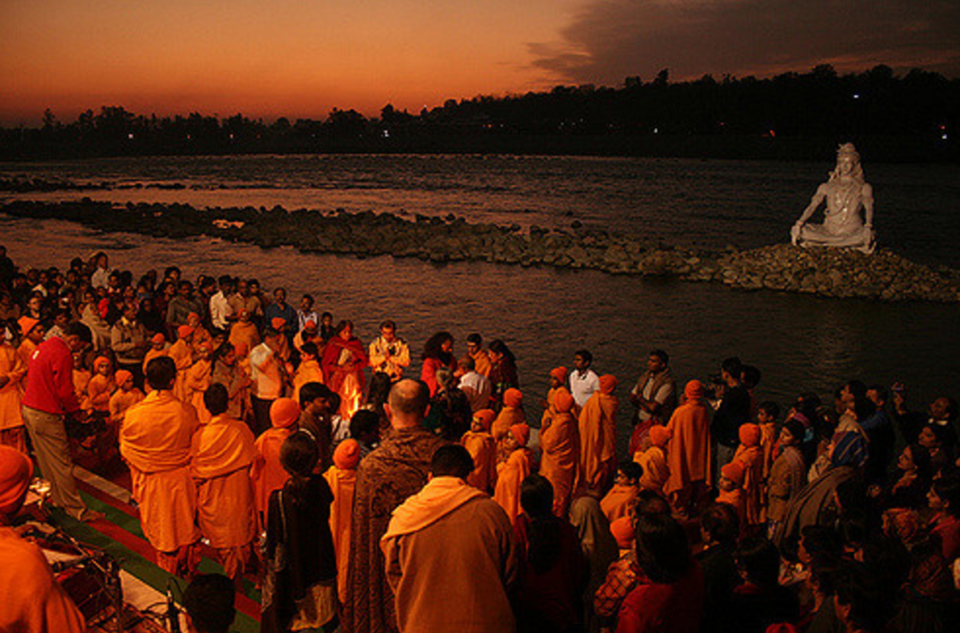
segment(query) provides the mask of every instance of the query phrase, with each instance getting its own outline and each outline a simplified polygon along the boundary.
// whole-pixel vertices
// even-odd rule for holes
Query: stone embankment
[[[430,262],[481,261],[502,264],[600,270],[615,274],[672,277],[690,281],[713,281],[746,290],[769,289],[843,298],[863,298],[890,301],[922,300],[940,302],[960,302],[960,271],[943,267],[932,268],[912,262],[881,248],[872,255],[834,249],[805,249],[784,244],[743,251],[704,252],[647,245],[629,236],[583,227],[575,221],[569,229],[550,230],[532,226],[525,232],[517,225],[472,224],[451,215],[444,218],[417,215],[412,219],[390,214],[331,212],[258,208],[195,208],[189,205],[132,203],[121,206],[84,199],[78,202],[49,203],[18,201],[0,207],[0,211],[17,217],[50,218],[74,221],[101,231],[120,231],[172,238],[206,235],[268,248],[289,245],[308,252],[377,256],[414,257]]]

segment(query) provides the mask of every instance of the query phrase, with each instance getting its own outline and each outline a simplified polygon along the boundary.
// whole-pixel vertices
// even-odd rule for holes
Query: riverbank
[[[486,223],[470,223],[452,214],[442,218],[416,214],[412,218],[388,213],[329,211],[257,207],[201,208],[183,204],[116,204],[84,200],[55,203],[16,201],[0,206],[0,213],[23,218],[69,220],[106,233],[120,231],[175,239],[203,235],[270,248],[289,245],[307,253],[328,253],[366,257],[385,255],[416,258],[430,262],[479,261],[510,265],[599,270],[608,273],[720,283],[743,290],[767,289],[841,298],[859,298],[890,302],[911,301],[960,303],[960,271],[942,266],[931,267],[912,262],[885,248],[870,255],[835,249],[803,249],[786,243],[743,251],[730,247],[721,252],[677,248],[645,242],[633,236],[589,228],[574,219],[568,228],[548,230],[534,225],[523,231],[519,225],[503,226]]]

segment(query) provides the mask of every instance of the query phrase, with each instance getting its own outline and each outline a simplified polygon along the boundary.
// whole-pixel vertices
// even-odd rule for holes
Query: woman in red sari
[[[361,402],[365,381],[363,369],[369,365],[368,356],[361,341],[353,335],[353,322],[348,320],[338,322],[335,335],[330,339],[324,350],[321,365],[326,385],[341,397],[340,416],[348,421],[359,408]]]
[[[457,361],[453,354],[454,338],[449,332],[441,331],[431,336],[425,344],[422,360],[423,362],[421,374],[421,379],[429,388],[431,397],[437,394],[439,385],[436,374],[438,369],[446,367],[455,373],[457,366]]]

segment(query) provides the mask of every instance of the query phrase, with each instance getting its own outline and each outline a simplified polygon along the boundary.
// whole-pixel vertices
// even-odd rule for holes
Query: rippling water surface
[[[453,331],[459,353],[468,332],[504,338],[517,354],[525,396],[531,411],[547,388],[546,373],[557,364],[571,365],[573,350],[585,346],[595,353],[597,371],[618,375],[622,399],[640,371],[639,361],[652,346],[668,349],[678,377],[707,379],[726,355],[735,354],[764,370],[759,396],[787,403],[801,390],[818,390],[826,399],[837,385],[852,377],[886,384],[899,379],[914,387],[917,404],[943,392],[960,395],[960,343],[957,306],[844,301],[778,293],[734,291],[719,285],[643,279],[594,272],[512,267],[480,263],[435,264],[387,257],[357,259],[225,243],[202,237],[177,242],[124,234],[99,234],[63,221],[34,222],[0,216],[0,231],[11,256],[19,265],[66,265],[71,257],[107,249],[112,265],[137,272],[177,263],[187,275],[232,273],[258,277],[268,289],[284,284],[292,298],[306,291],[318,298],[318,308],[355,321],[360,337],[368,343],[381,319],[394,318],[416,351],[436,329]],[[0,196],[39,199],[89,197],[119,201],[179,201],[203,206],[254,205],[461,215],[469,220],[553,227],[580,221],[671,243],[750,247],[781,241],[830,165],[680,160],[482,157],[304,156],[121,160],[34,165],[0,165],[0,177],[38,177],[113,184],[112,190]],[[877,197],[877,226],[882,242],[907,256],[933,264],[960,265],[955,240],[960,231],[960,173],[956,167],[866,166]],[[185,184],[182,190],[118,189],[134,184]]]

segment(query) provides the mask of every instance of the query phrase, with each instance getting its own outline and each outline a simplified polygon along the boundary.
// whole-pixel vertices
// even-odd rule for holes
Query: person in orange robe
[[[87,394],[87,386],[92,378],[92,374],[87,367],[87,355],[82,352],[73,354],[74,364],[72,379],[76,396],[78,402],[82,403]]]
[[[736,509],[740,522],[741,526],[745,525],[745,506],[742,488],[745,476],[745,470],[742,462],[735,460],[725,465],[721,469],[721,474],[718,484],[720,492],[716,500],[719,503],[726,503],[731,505]]]
[[[345,320],[338,323],[335,336],[328,341],[323,353],[321,364],[327,386],[341,397],[340,414],[344,420],[349,420],[359,408],[365,384],[363,369],[369,365],[368,355],[361,341],[353,335],[353,322]]]
[[[168,355],[175,363],[177,370],[176,382],[173,391],[174,395],[185,403],[189,401],[189,395],[186,388],[186,372],[192,365],[194,361],[194,350],[192,345],[193,335],[193,328],[187,325],[183,325],[178,328],[178,339],[168,350]]]
[[[543,452],[541,461],[540,474],[550,481],[554,491],[553,511],[556,516],[566,518],[574,487],[580,456],[580,443],[578,423],[572,412],[574,405],[574,399],[568,390],[562,385],[554,394],[552,406],[545,414],[540,431],[540,446]]]
[[[211,350],[215,347],[213,337],[210,332],[203,327],[201,323],[201,317],[196,313],[190,312],[187,318],[187,325],[193,329],[193,335],[191,340],[191,344],[193,348],[193,354],[194,358],[198,357],[200,352],[200,347],[205,344],[209,346]]]
[[[525,415],[522,405],[522,393],[519,389],[509,388],[503,393],[503,406],[493,423],[491,427],[491,434],[498,445],[498,462],[503,462],[510,455],[510,450],[505,448],[504,441],[513,425],[525,423]]]
[[[275,490],[281,489],[289,476],[280,463],[280,449],[284,441],[297,429],[296,424],[301,412],[299,404],[290,398],[278,398],[270,407],[271,428],[263,432],[254,442],[257,453],[251,472],[251,477],[254,485],[255,505],[262,526],[266,526],[266,516],[270,494]]]
[[[129,371],[121,369],[116,372],[114,376],[118,387],[110,399],[109,406],[111,424],[116,431],[121,427],[127,410],[144,399],[144,395],[139,389],[134,386],[134,375]]]
[[[318,360],[319,351],[315,343],[311,342],[307,342],[301,345],[301,360],[293,378],[293,384],[294,388],[293,399],[299,402],[299,393],[303,385],[312,382],[317,382],[323,384],[324,380],[323,373]]]
[[[28,491],[33,472],[32,463],[26,455],[10,446],[0,445],[0,597],[0,631],[23,633],[81,633],[87,630],[84,617],[66,592],[55,579],[53,572],[42,551],[37,545],[24,539],[12,526],[12,520],[18,515]]]
[[[226,415],[229,399],[226,387],[216,382],[203,395],[203,404],[212,417],[193,436],[191,454],[191,473],[197,484],[197,517],[201,533],[217,551],[226,575],[238,583],[251,554],[253,543],[257,535],[257,527],[250,470],[256,456],[255,440],[247,424]]]
[[[151,339],[151,348],[146,352],[142,366],[145,376],[147,364],[154,358],[168,355],[168,348],[166,344],[166,337],[161,333],[156,333]],[[152,389],[149,385],[145,383],[145,390],[148,394]]]
[[[238,357],[242,359],[247,357],[247,354],[261,342],[259,333],[256,324],[251,321],[251,316],[249,310],[241,310],[238,320],[231,327],[229,338],[229,342],[236,348]],[[246,353],[241,353],[241,344]]]
[[[569,392],[565,385],[566,383],[568,372],[565,367],[562,366],[552,369],[549,376],[549,383],[550,387],[547,393],[546,399],[542,401],[544,411],[541,422],[541,428],[548,417],[556,413],[555,403],[556,395],[563,391]]]
[[[492,409],[482,409],[473,414],[470,429],[463,436],[460,443],[465,447],[472,457],[474,464],[474,469],[467,478],[467,483],[488,494],[493,491],[496,481],[497,456],[496,443],[489,431],[492,425],[495,415]]]
[[[338,578],[338,591],[341,601],[345,599],[351,533],[352,513],[356,479],[356,470],[361,458],[359,442],[351,438],[341,442],[334,452],[332,464],[323,475],[329,485],[334,497],[330,510],[330,525],[337,562]]]
[[[642,475],[642,468],[635,462],[630,460],[619,463],[617,475],[614,486],[601,501],[601,509],[611,523],[622,517],[625,517],[632,513],[632,509],[640,489],[639,480]]]
[[[532,453],[526,446],[529,439],[530,428],[526,423],[511,425],[508,433],[505,437],[504,445],[510,452],[508,459],[497,467],[497,482],[493,499],[504,509],[512,525],[521,512],[520,501],[520,488],[523,481],[530,473],[532,469]]]
[[[39,344],[43,341],[45,332],[44,328],[40,321],[27,316],[23,316],[18,319],[18,324],[21,331],[21,342],[17,350],[24,364],[29,368],[30,361]]]
[[[674,412],[666,426],[671,435],[668,457],[670,477],[664,488],[664,492],[673,506],[682,514],[691,512],[706,489],[710,480],[710,418],[708,406],[704,400],[704,392],[702,384],[697,380],[690,380],[685,387],[684,394],[685,400]]]
[[[664,495],[664,487],[671,476],[666,453],[667,445],[671,438],[671,433],[666,427],[659,424],[650,427],[648,436],[649,446],[646,450],[635,454],[634,461],[640,465],[643,470],[643,474],[640,479],[640,488],[653,491],[660,495]]]
[[[600,378],[600,389],[592,394],[584,405],[579,417],[579,429],[581,445],[579,479],[579,487],[585,487],[602,494],[611,484],[616,472],[616,415],[618,407],[618,400],[613,394],[618,381],[613,375],[605,375]]]
[[[0,337],[0,445],[10,446],[23,453],[27,451],[23,421],[21,411],[21,382],[27,373],[27,367],[15,348]]]
[[[199,355],[199,359],[187,369],[184,375],[184,401],[190,403],[196,411],[199,423],[204,424],[210,420],[211,416],[204,405],[203,395],[211,385],[212,377],[212,350],[209,343],[203,342],[196,348]]]
[[[81,402],[81,408],[86,411],[95,411],[108,414],[110,398],[116,390],[116,384],[110,359],[101,355],[94,360],[94,373],[87,385],[85,397]]]
[[[173,358],[161,357],[152,360],[147,368],[147,380],[154,390],[140,403],[128,410],[119,435],[120,454],[130,467],[133,486],[133,496],[138,502],[142,528],[147,539],[157,551],[157,563],[164,570],[174,574],[194,572],[199,561],[199,550],[196,546],[201,536],[194,522],[196,511],[196,488],[190,472],[191,442],[199,424],[193,407],[180,401],[172,393],[177,373]]]
[[[758,424],[747,423],[742,425],[739,430],[740,444],[733,459],[741,462],[744,468],[743,496],[744,504],[744,515],[746,519],[746,526],[758,525],[766,521],[765,510],[763,506],[763,450],[760,445],[761,435],[761,430]]]

